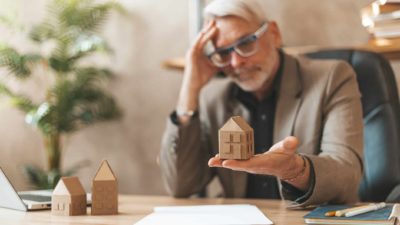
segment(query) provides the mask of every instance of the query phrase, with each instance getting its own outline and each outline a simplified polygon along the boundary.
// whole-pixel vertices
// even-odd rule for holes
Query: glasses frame
[[[209,59],[215,66],[220,67],[224,67],[230,64],[230,60],[229,60],[225,63],[218,62],[214,60],[213,61],[213,56],[220,53],[221,52],[225,52],[230,54],[234,51],[242,57],[249,57],[253,55],[259,50],[258,46],[258,42],[257,44],[254,51],[248,53],[244,53],[237,47],[240,45],[244,43],[244,42],[253,41],[257,41],[268,29],[268,22],[266,22],[262,24],[260,28],[256,30],[253,34],[248,35],[240,39],[234,43],[226,47],[216,49],[207,55]]]

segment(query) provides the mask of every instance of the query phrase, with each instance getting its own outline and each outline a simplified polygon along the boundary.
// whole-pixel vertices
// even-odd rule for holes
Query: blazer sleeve
[[[330,70],[324,91],[322,131],[321,139],[320,152],[318,155],[307,155],[311,162],[314,169],[315,177],[315,184],[314,189],[310,197],[301,204],[294,202],[293,206],[301,206],[316,205],[328,202],[335,203],[348,203],[358,201],[358,189],[361,181],[363,170],[363,119],[361,102],[361,98],[355,73],[349,64],[343,62],[333,64],[333,68]]]
[[[199,117],[195,116],[187,125],[181,126],[173,123],[170,117],[168,118],[166,128],[162,140],[159,162],[164,183],[169,194],[175,197],[187,197],[200,192],[205,188],[213,176],[213,169],[208,167],[208,161],[210,156],[206,139],[206,135],[202,132],[201,123]]]

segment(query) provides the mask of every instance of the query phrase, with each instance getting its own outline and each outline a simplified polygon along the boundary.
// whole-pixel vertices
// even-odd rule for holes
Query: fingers
[[[208,40],[210,40],[215,36],[217,32],[217,28],[215,24],[215,20],[211,20],[200,32],[197,37],[194,43],[194,47],[197,51],[202,52],[204,47]]]
[[[215,154],[217,155],[215,156],[208,161],[209,168],[210,167],[222,167],[222,164],[223,160],[219,158],[219,154]]]
[[[243,167],[243,166],[246,168],[247,166],[236,164],[238,163],[240,164],[241,161],[235,160],[223,160],[219,158],[219,154],[218,153],[215,157],[211,158],[208,162],[209,167],[222,167],[226,168],[231,169],[242,171],[246,171],[245,170]]]
[[[221,167],[238,171],[244,171],[252,173],[256,172],[253,167],[255,163],[256,165],[257,163],[257,156],[247,160],[224,160],[220,159],[218,153],[216,156],[212,158],[208,161],[208,165],[211,167]]]
[[[283,147],[286,149],[296,149],[298,145],[299,142],[297,138],[293,136],[288,136],[290,137],[287,137],[283,140],[284,144],[283,142]]]
[[[297,138],[293,136],[288,136],[290,137],[287,137],[281,141],[273,145],[268,152],[277,151],[289,152],[293,152],[293,154],[296,150],[299,142]]]
[[[251,173],[255,173],[253,166],[254,164],[250,161],[251,159],[247,160],[224,160],[222,163],[222,167],[233,170],[239,171],[243,171]]]

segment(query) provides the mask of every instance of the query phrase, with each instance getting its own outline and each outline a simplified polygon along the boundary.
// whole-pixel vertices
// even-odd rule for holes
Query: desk
[[[126,225],[132,225],[151,212],[154,206],[181,205],[216,204],[253,204],[257,206],[277,225],[295,225],[304,224],[302,217],[309,211],[303,210],[287,210],[285,207],[286,202],[278,200],[235,199],[223,199],[219,198],[209,199],[176,199],[164,196],[141,196],[123,195],[119,197],[119,214],[112,216],[94,216],[90,215],[89,208],[87,216],[52,216],[49,211],[23,212],[0,208],[0,223],[10,225],[18,224],[31,225],[56,224],[71,225],[97,224]]]

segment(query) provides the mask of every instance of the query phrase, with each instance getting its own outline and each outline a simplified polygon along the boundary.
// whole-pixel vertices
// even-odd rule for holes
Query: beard
[[[255,92],[261,90],[266,84],[273,77],[271,73],[264,70],[259,66],[252,66],[254,67],[246,68],[241,68],[235,69],[226,74],[230,77],[242,90],[249,92]]]

